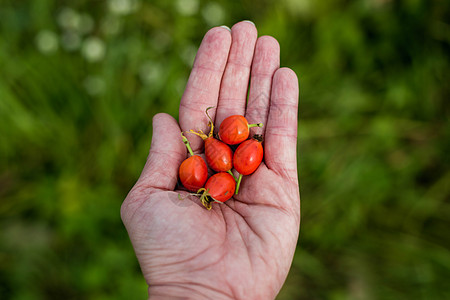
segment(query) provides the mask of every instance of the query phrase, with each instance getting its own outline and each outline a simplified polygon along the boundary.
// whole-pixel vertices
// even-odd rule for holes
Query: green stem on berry
[[[189,142],[185,136],[184,136],[182,132],[181,134],[183,142],[186,146],[188,150],[192,157],[193,155],[194,157],[194,154],[191,147]]]
[[[248,128],[257,127],[263,127],[263,123],[258,123],[254,124],[248,124]]]
[[[228,170],[227,173],[230,173],[228,174],[232,175],[232,176],[236,182],[237,180],[237,179],[234,175],[231,170]]]
[[[238,177],[235,193],[235,195],[237,195],[239,190],[240,185],[243,175],[241,174],[239,174],[239,179]]]

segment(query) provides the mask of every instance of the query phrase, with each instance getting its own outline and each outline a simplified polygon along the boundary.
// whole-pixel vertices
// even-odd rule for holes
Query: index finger
[[[216,27],[211,29],[206,33],[200,46],[189,78],[183,95],[180,103],[179,114],[179,120],[182,131],[195,130],[195,131],[202,130],[208,133],[208,120],[205,113],[206,108],[217,106],[219,92],[221,81],[229,53],[231,42],[231,35],[230,31],[222,27]],[[189,138],[193,151],[199,151],[202,146],[202,139],[193,135]],[[213,119],[215,114],[214,110],[210,110],[209,113]]]

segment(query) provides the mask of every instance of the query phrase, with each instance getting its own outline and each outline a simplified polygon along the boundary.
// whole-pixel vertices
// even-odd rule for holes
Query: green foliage
[[[443,1],[409,0],[346,0],[221,1],[211,2],[195,0],[161,1],[116,0],[102,1],[3,1],[0,6],[0,299],[145,299],[147,289],[119,215],[121,202],[139,175],[150,145],[152,116],[161,110],[175,116],[197,47],[209,27],[249,19],[255,22],[261,35],[268,34],[278,38],[282,51],[282,65],[291,67],[299,74],[301,89],[299,136],[299,169],[302,203],[302,224],[299,244],[291,272],[278,299],[449,299],[450,293],[447,282],[450,275],[449,237],[446,233],[450,224],[450,126],[449,122],[450,76],[450,3]]]

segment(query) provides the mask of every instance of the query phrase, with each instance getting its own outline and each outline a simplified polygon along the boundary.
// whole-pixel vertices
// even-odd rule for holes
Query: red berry
[[[238,144],[242,142],[248,138],[249,134],[249,128],[254,127],[263,127],[262,123],[254,124],[249,124],[246,118],[240,115],[234,115],[228,117],[222,121],[221,125],[220,125],[218,134],[220,139],[227,144],[232,145]]]
[[[221,172],[214,175],[209,178],[205,185],[205,189],[208,190],[208,195],[217,201],[224,202],[230,199],[233,195],[235,191],[235,187],[236,183],[234,177],[229,174],[225,172]]]
[[[234,154],[233,158],[234,168],[242,175],[248,175],[253,173],[258,167],[262,161],[263,157],[263,148],[261,142],[255,139],[251,139],[245,141],[239,145]]]
[[[212,137],[210,137],[204,140],[205,144],[205,154],[206,160],[211,169],[217,172],[225,172],[229,170],[233,167],[232,160],[233,153],[229,146],[222,142]]]
[[[206,181],[207,180],[208,172],[206,164],[202,157],[194,155],[188,140],[181,132],[181,137],[189,152],[191,156],[183,161],[180,166],[179,171],[179,176],[180,180],[184,187],[190,191],[194,192],[202,188]]]
[[[232,162],[232,157],[233,153],[229,146],[213,137],[214,126],[212,120],[207,112],[209,108],[205,111],[210,121],[208,125],[212,128],[211,129],[208,135],[207,135],[201,131],[197,132],[190,130],[191,133],[195,134],[203,139],[205,143],[205,154],[206,160],[208,164],[213,170],[217,172],[228,171],[233,167]]]
[[[184,187],[190,191],[194,192],[203,187],[207,179],[208,172],[206,164],[203,159],[203,158],[197,155],[194,155],[184,160],[180,166],[179,170],[179,174],[180,180]]]

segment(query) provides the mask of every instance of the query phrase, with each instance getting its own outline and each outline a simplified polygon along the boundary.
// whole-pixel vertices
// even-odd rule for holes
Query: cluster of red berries
[[[263,159],[262,136],[256,135],[252,138],[248,139],[251,127],[263,127],[262,123],[254,124],[248,124],[246,118],[240,115],[234,115],[227,118],[220,125],[217,139],[213,136],[214,126],[212,121],[208,114],[208,109],[205,111],[209,119],[210,132],[207,136],[202,131],[196,132],[192,130],[189,132],[199,136],[204,140],[204,144],[206,163],[201,156],[194,154],[187,139],[182,132],[181,136],[191,156],[183,161],[179,169],[179,177],[182,184],[188,191],[195,192],[204,206],[209,210],[213,201],[218,202],[224,202],[231,198],[234,194],[238,194],[240,184],[243,175],[250,175],[257,169]],[[208,179],[208,172],[207,163],[211,170],[217,172]],[[239,173],[239,177],[236,179],[231,171],[233,167]],[[237,148],[233,153],[230,145]]]

